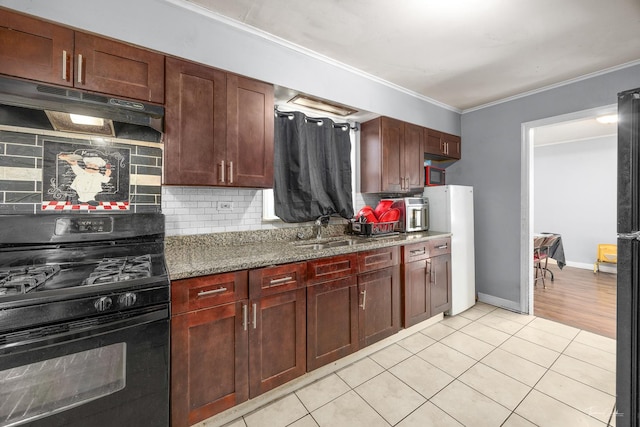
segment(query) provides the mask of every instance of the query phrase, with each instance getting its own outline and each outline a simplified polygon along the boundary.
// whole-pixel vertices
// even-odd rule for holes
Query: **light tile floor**
[[[466,426],[470,427],[579,426],[614,426],[615,380],[615,340],[533,316],[520,315],[479,302],[470,309],[454,317],[449,317],[381,350],[230,423],[227,427],[387,427]]]

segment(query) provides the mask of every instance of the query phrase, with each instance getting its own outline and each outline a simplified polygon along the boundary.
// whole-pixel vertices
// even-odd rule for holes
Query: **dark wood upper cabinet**
[[[361,124],[361,192],[365,193],[388,192],[398,192],[407,191],[406,185],[407,181],[405,175],[405,145],[404,122],[386,117],[380,117]],[[412,159],[417,162],[417,159]]]
[[[166,84],[165,137],[164,183],[180,185],[219,185],[222,174],[219,163],[226,156],[226,74],[222,71],[190,62],[168,57],[166,61]]]
[[[141,48],[104,38],[80,32],[6,10],[0,9],[0,56],[0,73],[53,84],[67,86],[122,97],[157,103],[164,103],[164,55]]]
[[[166,65],[165,157],[165,168],[164,183],[171,185],[226,186],[260,188],[270,188],[273,184],[273,85],[238,76],[210,67],[174,58],[167,58]]]
[[[366,193],[393,192],[408,192],[424,187],[424,161],[426,128],[386,117],[380,117],[361,124],[361,192]]]
[[[412,124],[404,123],[404,176],[406,180],[405,188],[412,189],[424,187],[424,128]]]
[[[226,157],[229,164],[229,185],[235,185],[243,187],[266,188],[271,188],[273,184],[274,122],[274,90],[272,85],[232,74],[227,74],[227,152]]]
[[[425,153],[427,157],[432,156],[436,159],[461,159],[461,138],[458,136],[437,131],[430,129],[426,129],[425,146]]]
[[[164,79],[165,59],[164,55],[153,52],[115,41],[79,32],[75,32],[75,87],[83,89],[157,103],[164,103]]]
[[[66,86],[73,86],[73,67],[74,31],[70,29],[2,9],[0,9],[0,64],[0,73],[13,76]]]

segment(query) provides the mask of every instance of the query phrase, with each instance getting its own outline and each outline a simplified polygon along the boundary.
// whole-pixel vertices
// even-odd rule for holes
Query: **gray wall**
[[[30,1],[18,0],[0,0],[0,5],[80,29],[104,35],[138,45],[286,87],[352,106],[367,111],[396,118],[453,134],[460,135],[460,114],[452,109],[445,108],[371,79],[335,63],[330,63],[187,9],[165,0],[110,0],[99,5],[81,0]]]
[[[534,232],[554,232],[562,235],[567,265],[582,268],[592,268],[597,255],[597,243],[616,243],[617,137],[611,136],[537,147],[534,148]]]
[[[478,292],[513,303],[512,307],[521,307],[520,291],[521,253],[521,160],[522,152],[521,124],[541,119],[617,103],[617,93],[623,90],[640,87],[640,65],[629,67],[478,110],[464,113],[462,117],[462,159],[448,169],[447,178],[451,184],[474,185],[475,203],[476,276],[476,287]]]

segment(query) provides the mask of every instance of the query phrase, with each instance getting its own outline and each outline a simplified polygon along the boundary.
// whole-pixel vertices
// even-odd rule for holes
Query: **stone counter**
[[[165,255],[171,280],[249,269],[326,257],[418,242],[440,237],[450,236],[451,233],[434,231],[407,233],[401,233],[396,235],[376,237],[365,237],[346,235],[339,229],[323,235],[323,239],[317,241],[308,230],[272,230],[268,232],[220,233],[186,236],[168,236],[165,242]],[[322,243],[337,240],[349,240],[349,245],[317,249],[308,246],[314,243]]]

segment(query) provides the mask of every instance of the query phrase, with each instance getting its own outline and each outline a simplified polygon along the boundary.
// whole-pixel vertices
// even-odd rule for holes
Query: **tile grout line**
[[[315,381],[316,382],[328,377],[332,374],[336,374],[339,379],[347,385],[349,389],[314,410],[319,409],[352,391],[361,399],[377,414],[388,424],[391,425],[383,415],[356,390],[356,388],[377,377],[386,372],[425,399],[426,401],[410,412],[393,425],[396,425],[400,423],[428,402],[458,422],[462,423],[446,411],[430,400],[443,390],[448,387],[458,379],[461,383],[508,410],[508,408],[471,386],[460,380],[460,377],[474,367],[497,349],[500,349],[516,357],[521,358],[544,368],[544,372],[532,387],[527,384],[490,366],[483,363],[483,365],[512,379],[530,388],[529,390],[509,414],[501,424],[502,425],[508,421],[513,414],[522,417],[515,412],[522,403],[531,393],[534,389],[538,392],[558,402],[582,413],[599,422],[603,422],[602,421],[564,402],[546,394],[535,388],[540,382],[550,371],[556,374],[561,375],[566,377],[566,375],[551,369],[562,355],[563,356],[586,363],[592,366],[604,369],[600,367],[565,354],[565,352],[573,342],[579,343],[607,353],[610,353],[597,347],[575,341],[583,329],[577,329],[578,331],[560,353],[557,351],[535,342],[519,337],[518,338],[551,351],[558,353],[552,362],[546,367],[503,349],[501,347],[507,340],[513,337],[525,327],[530,326],[534,329],[562,338],[566,338],[561,335],[530,325],[537,317],[534,316],[529,322],[523,324],[495,314],[498,317],[502,320],[520,324],[520,328],[516,331],[512,333],[507,332],[479,321],[488,315],[497,311],[499,307],[487,311],[482,310],[485,314],[473,320],[461,315],[465,320],[469,320],[468,324],[457,328],[449,325],[441,321],[414,332],[414,334],[407,336],[405,339],[419,333],[427,337],[433,341],[428,345],[415,352],[401,345],[399,341],[381,349],[376,352],[380,352],[396,344],[411,355],[387,367],[381,365],[374,359],[370,357],[376,353],[365,356],[354,363],[369,358],[377,365],[382,367],[383,371],[366,380],[364,382],[353,387],[338,375],[339,371],[335,371]],[[471,358],[474,362],[472,365],[456,376],[438,391],[429,398],[423,395],[411,386],[395,375],[389,370],[415,356],[427,363],[434,368],[451,376],[449,373],[419,356],[419,353],[438,343],[452,350],[469,357],[468,355],[442,342],[442,340],[456,332],[456,330],[467,336],[478,340],[493,347],[491,351],[479,359]],[[490,343],[461,330],[477,322],[477,323],[483,326],[508,335],[509,337],[501,343],[497,345]],[[438,324],[451,328],[454,331],[438,339],[433,338],[423,331]],[[288,425],[289,426],[310,415],[316,425],[321,426],[297,394],[297,390],[292,392],[296,397],[306,411],[306,414]],[[583,385],[604,393],[609,394],[579,380],[567,377]],[[605,425],[609,425],[615,411],[615,403],[608,421]],[[245,416],[241,416],[245,426],[247,426]],[[530,422],[532,422],[524,417],[522,418]],[[340,370],[347,369],[345,367]]]

